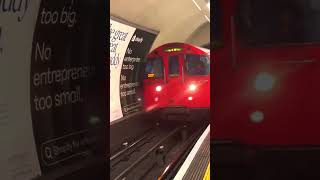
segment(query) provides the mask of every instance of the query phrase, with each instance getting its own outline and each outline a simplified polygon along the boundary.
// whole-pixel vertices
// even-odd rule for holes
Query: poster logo
[[[133,36],[131,41],[134,42],[142,43],[143,41],[143,37],[138,37],[135,35]]]
[[[3,13],[12,13],[17,14],[18,17],[17,18],[18,22],[21,22],[23,19],[28,9],[30,0],[0,0],[0,14]]]

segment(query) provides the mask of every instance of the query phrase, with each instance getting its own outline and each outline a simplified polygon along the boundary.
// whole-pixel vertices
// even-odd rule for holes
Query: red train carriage
[[[220,0],[213,2],[217,9],[213,11],[214,15],[219,20],[215,27],[218,31],[216,39],[221,40],[222,45],[214,50],[215,63],[213,81],[213,94],[215,105],[212,110],[211,140],[212,140],[214,167],[217,173],[225,166],[221,165],[226,163],[230,167],[247,167],[249,174],[256,174],[258,169],[264,171],[262,179],[277,179],[285,174],[282,179],[287,179],[288,175],[303,177],[297,179],[309,179],[306,175],[315,175],[320,176],[314,162],[320,162],[320,120],[319,116],[320,94],[320,85],[319,81],[320,71],[320,2],[312,0]],[[232,172],[227,172],[224,177],[233,174],[239,174],[233,168]],[[239,163],[243,165],[237,166],[231,166]],[[216,179],[225,179],[220,177]]]
[[[189,121],[197,117],[191,115],[194,115],[198,112],[203,115],[208,115],[210,104],[210,54],[209,50],[188,44],[180,43],[170,43],[161,46],[153,50],[147,57],[145,72],[144,87],[144,106],[146,111],[159,110],[165,119],[174,116],[187,115]]]

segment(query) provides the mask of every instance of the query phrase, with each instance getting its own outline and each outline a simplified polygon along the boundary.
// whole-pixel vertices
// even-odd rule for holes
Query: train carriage
[[[159,110],[163,118],[169,118],[173,116],[177,120],[177,116],[181,117],[185,120],[192,120],[197,119],[195,114],[199,114],[204,116],[208,115],[210,104],[210,52],[209,50],[188,44],[182,43],[168,43],[170,44],[165,44],[153,50],[147,57],[145,72],[144,87],[144,106],[146,111]]]

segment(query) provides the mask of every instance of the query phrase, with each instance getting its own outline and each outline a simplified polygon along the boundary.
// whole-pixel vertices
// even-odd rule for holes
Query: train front
[[[144,88],[144,103],[146,111],[158,111],[163,119],[171,120],[172,119],[176,120],[195,121],[198,119],[205,119],[209,116],[210,100],[210,61],[209,52],[206,52],[205,49],[199,48],[191,45],[180,43],[172,43],[170,44],[166,44],[157,48],[148,55],[145,71]]]

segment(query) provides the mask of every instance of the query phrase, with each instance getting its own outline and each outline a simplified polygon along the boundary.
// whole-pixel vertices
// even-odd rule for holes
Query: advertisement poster
[[[15,1],[0,1],[0,81],[3,85],[0,89],[0,141],[2,145],[0,159],[0,180],[24,180],[47,176],[49,174],[59,174],[58,171],[97,157],[98,148],[101,143],[101,138],[98,129],[105,128],[107,94],[104,88],[106,73],[105,68],[103,44],[100,43],[105,36],[104,31],[98,24],[100,5],[97,1],[77,0],[19,0]]]
[[[143,66],[143,62],[157,36],[157,32],[147,30],[131,25],[115,18],[111,18],[110,21],[110,88],[110,120],[111,122],[135,112],[141,111],[143,107],[142,85],[141,72],[144,71]]]
[[[121,106],[119,91],[120,93],[120,82],[122,66],[123,60],[127,50],[128,45],[135,31],[135,28],[110,19],[110,121],[112,121],[123,117]]]

